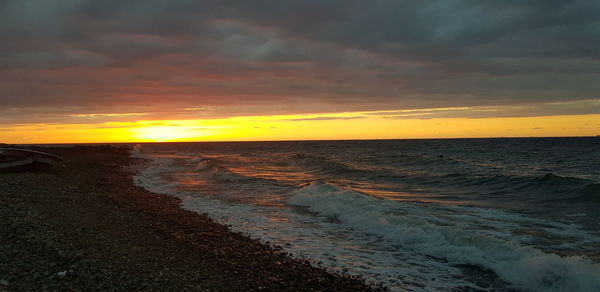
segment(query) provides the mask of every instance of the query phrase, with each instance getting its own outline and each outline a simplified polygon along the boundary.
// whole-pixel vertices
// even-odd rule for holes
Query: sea
[[[600,291],[600,137],[576,138],[519,138],[341,141],[158,143],[138,144],[132,151],[133,156],[147,159],[147,166],[134,177],[136,184],[154,192],[182,198],[182,208],[205,214],[237,231],[281,247],[296,257],[308,259],[315,265],[337,272],[360,276],[373,285],[382,285],[391,291]]]

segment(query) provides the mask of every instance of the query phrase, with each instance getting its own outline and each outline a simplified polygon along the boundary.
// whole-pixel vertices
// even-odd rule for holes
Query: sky
[[[0,143],[31,143],[175,141],[435,138],[470,137],[591,136],[600,135],[600,1],[511,0],[377,1],[347,0],[266,0],[262,1],[232,0],[205,1],[185,0],[104,1],[89,0],[0,0]]]

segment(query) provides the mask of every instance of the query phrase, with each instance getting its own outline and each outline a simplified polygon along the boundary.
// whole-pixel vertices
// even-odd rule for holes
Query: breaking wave
[[[212,160],[207,158],[199,157],[191,160],[191,162],[196,162],[195,171],[202,176],[206,176],[216,181],[225,183],[232,182],[242,182],[246,181],[255,180],[255,178],[248,177],[231,171]]]
[[[599,291],[600,263],[598,223],[600,202],[600,177],[597,172],[598,142],[584,139],[548,140],[509,139],[500,141],[474,140],[296,142],[156,144],[132,152],[133,156],[153,160],[134,178],[137,184],[153,191],[180,197],[185,208],[207,214],[237,230],[282,246],[293,254],[307,258],[334,270],[363,276],[373,283],[383,283],[392,291],[512,291]]]
[[[506,197],[529,201],[564,201],[600,203],[600,183],[580,178],[565,176],[561,176],[550,173],[543,175],[519,175],[507,173],[485,173],[478,170],[471,169],[469,163],[441,156],[430,157],[426,156],[402,155],[402,163],[393,166],[396,168],[378,166],[376,167],[342,162],[314,155],[302,154],[296,154],[290,157],[292,162],[306,170],[329,176],[336,177],[344,176],[349,178],[367,180],[373,182],[393,181],[414,189],[430,189],[435,187],[443,189],[453,188],[457,191],[475,191],[484,196],[488,195],[496,198],[500,195],[506,195]],[[416,171],[411,168],[402,168],[406,166],[412,166],[417,164],[422,170]],[[449,169],[453,171],[444,172]]]
[[[483,209],[476,215],[471,217],[469,209],[442,209],[414,203],[402,203],[373,197],[328,183],[314,182],[296,191],[288,200],[289,204],[306,207],[316,214],[334,219],[358,232],[373,235],[394,245],[433,257],[444,259],[453,264],[460,265],[473,265],[491,270],[500,278],[519,288],[537,291],[600,291],[600,265],[592,263],[588,258],[577,256],[563,257],[547,252],[513,239],[514,235],[498,229],[509,227],[502,216],[497,216],[499,211],[489,210],[488,218],[480,217],[487,212]],[[509,220],[519,220],[518,215],[509,215],[516,217]],[[569,231],[557,230],[557,233]],[[486,223],[490,225],[482,229]],[[498,225],[494,226],[495,220]]]

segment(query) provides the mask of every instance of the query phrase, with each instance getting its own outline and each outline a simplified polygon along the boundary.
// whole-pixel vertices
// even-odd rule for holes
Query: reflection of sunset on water
[[[0,0],[0,255],[0,291],[60,290],[245,291],[462,291],[600,291],[600,39],[600,0],[552,1],[282,0],[147,0],[111,1],[89,0]],[[65,159],[54,164],[48,159],[43,147]]]

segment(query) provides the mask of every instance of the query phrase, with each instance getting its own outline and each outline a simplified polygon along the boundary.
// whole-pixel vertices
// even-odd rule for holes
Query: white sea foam
[[[296,192],[287,202],[294,205],[303,206],[320,215],[336,219],[356,231],[377,236],[393,245],[399,245],[412,251],[448,260],[450,263],[476,265],[492,270],[501,278],[517,287],[534,291],[600,291],[600,266],[583,257],[562,257],[556,254],[546,253],[511,238],[506,230],[512,227],[505,222],[522,220],[519,216],[506,213],[499,210],[459,207],[452,207],[447,210],[422,204],[390,201],[369,196],[325,183],[313,183]],[[476,209],[478,216],[469,216],[472,209]],[[576,235],[573,230],[563,230],[570,235]],[[482,228],[482,224],[488,225],[488,229]],[[514,223],[513,229],[519,224]],[[491,212],[482,216],[486,212]]]
[[[459,269],[423,255],[402,251],[392,247],[377,246],[377,239],[359,234],[351,236],[352,231],[333,222],[323,221],[317,217],[304,215],[287,208],[275,208],[250,204],[235,204],[182,189],[179,183],[169,178],[167,174],[180,172],[184,169],[176,164],[175,158],[144,155],[145,158],[153,159],[151,165],[136,175],[134,179],[136,184],[154,192],[176,196],[182,198],[182,207],[199,213],[205,213],[222,223],[230,225],[232,229],[242,232],[250,236],[279,245],[295,255],[309,259],[333,270],[363,276],[372,283],[382,282],[393,291],[401,291],[408,289],[419,291],[445,291],[454,287],[466,287],[481,288],[459,278],[461,273]],[[269,195],[262,189],[261,196]]]
[[[372,283],[382,283],[393,291],[444,291],[458,287],[483,288],[461,279],[461,272],[459,268],[450,266],[446,263],[420,254],[399,250],[393,247],[379,245],[376,238],[353,233],[352,229],[341,227],[336,223],[317,220],[312,216],[306,216],[284,209],[278,209],[250,204],[230,204],[223,201],[204,197],[183,196],[183,208],[197,212],[205,213],[221,222],[229,225],[233,230],[240,231],[252,237],[281,246],[287,251],[297,256],[303,257],[328,268],[337,271],[362,276]]]
[[[250,200],[238,200],[245,197],[273,201],[281,187],[232,172],[197,155],[148,155],[140,152],[135,155],[152,159],[152,164],[135,177],[136,183],[151,191],[180,197],[184,208],[209,215],[223,223],[231,225],[233,229],[282,246],[288,251],[320,263],[334,270],[361,275],[372,282],[382,282],[393,291],[444,291],[469,288],[487,290],[502,289],[507,285],[497,281],[479,283],[469,280],[461,265],[468,264],[491,270],[512,286],[530,291],[600,291],[599,285],[595,280],[600,277],[599,266],[580,256],[565,257],[542,251],[540,244],[547,250],[580,250],[598,245],[600,240],[573,224],[542,220],[496,209],[392,201],[376,198],[328,183],[316,182],[291,192],[287,201],[293,207],[260,205]],[[194,189],[188,189],[175,179],[184,176],[210,184],[219,195],[200,193]],[[540,243],[545,234],[558,239]],[[313,213],[305,212],[304,207]]]

